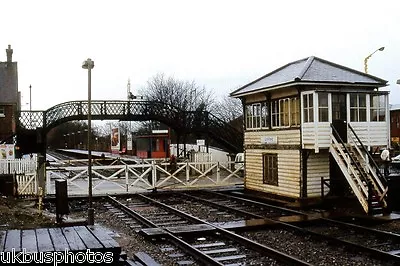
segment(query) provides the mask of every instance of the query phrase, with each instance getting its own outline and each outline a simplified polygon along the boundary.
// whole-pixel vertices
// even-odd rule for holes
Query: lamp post
[[[381,47],[379,48],[369,55],[364,59],[364,68],[366,75],[368,72],[368,66],[367,64],[370,57],[378,51],[382,51],[386,48],[385,47]]]
[[[81,149],[81,134],[80,136],[81,131],[77,131],[78,137],[78,149]]]
[[[31,94],[31,90],[32,86],[30,85],[29,85],[30,99],[29,104],[30,102],[30,111],[32,111],[32,106],[31,103],[32,105]]]
[[[32,106],[31,93],[31,89],[32,87],[30,83],[29,87],[30,97],[29,103],[30,107],[29,112],[30,110],[30,127],[32,130]]]
[[[88,133],[87,137],[88,155],[88,178],[89,182],[88,189],[89,206],[88,211],[88,224],[90,225],[94,225],[94,211],[92,203],[92,172],[91,151],[91,71],[94,67],[94,61],[92,61],[89,57],[87,60],[82,63],[82,68],[88,70]]]

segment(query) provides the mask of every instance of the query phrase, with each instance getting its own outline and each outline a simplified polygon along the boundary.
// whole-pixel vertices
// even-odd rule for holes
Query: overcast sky
[[[19,89],[22,94],[22,109],[29,110],[29,85],[32,84],[32,109],[44,110],[62,102],[87,99],[87,71],[81,68],[82,62],[89,57],[95,61],[95,67],[92,72],[92,100],[126,99],[126,84],[130,77],[134,95],[140,87],[146,86],[146,81],[158,73],[184,80],[192,81],[213,91],[216,96],[226,96],[233,90],[287,63],[313,55],[364,72],[364,58],[381,46],[385,46],[385,50],[374,54],[368,62],[369,73],[389,81],[390,103],[400,104],[400,86],[395,84],[400,75],[400,1],[350,1],[309,1],[305,0],[253,1],[191,0],[129,1],[116,0],[110,1],[72,1],[9,0],[1,2],[0,61],[6,61],[6,48],[9,43],[14,50],[13,61],[18,61]]]

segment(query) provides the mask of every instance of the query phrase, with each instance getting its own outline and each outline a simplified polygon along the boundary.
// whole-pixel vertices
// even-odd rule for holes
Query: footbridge
[[[153,120],[161,122],[171,127],[179,136],[192,133],[204,134],[209,137],[217,141],[229,151],[235,153],[242,151],[243,147],[243,134],[233,127],[206,111],[183,111],[172,105],[157,101],[119,101],[115,100],[109,101],[104,100],[100,101],[91,101],[91,120],[98,120],[142,121]],[[71,101],[56,105],[44,111],[21,111],[18,113],[17,134],[17,142],[20,147],[22,153],[27,153],[34,152],[45,153],[46,145],[46,135],[50,129],[68,121],[79,120],[87,120],[88,114],[88,101]]]

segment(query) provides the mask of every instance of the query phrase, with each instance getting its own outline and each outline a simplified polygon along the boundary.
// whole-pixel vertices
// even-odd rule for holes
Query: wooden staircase
[[[340,137],[336,129],[332,126],[330,152],[338,165],[351,188],[354,194],[357,198],[367,214],[372,215],[383,214],[387,208],[387,191],[388,191],[386,178],[376,169],[379,169],[375,162],[350,125],[348,125],[347,136],[347,143],[344,143]]]

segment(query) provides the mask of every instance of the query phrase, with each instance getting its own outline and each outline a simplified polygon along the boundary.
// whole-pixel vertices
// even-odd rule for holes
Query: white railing
[[[37,178],[37,160],[28,158],[29,159],[4,159],[0,160],[0,174],[11,174],[15,175],[15,180],[17,183],[18,191],[18,195],[23,196],[32,195],[37,195],[38,190],[37,185],[38,185]]]
[[[200,169],[203,162],[199,163],[191,162],[182,162],[172,165],[169,163],[157,163],[153,161],[152,163],[130,164],[123,164],[104,166],[92,165],[92,189],[93,194],[105,194],[132,193],[158,189],[183,189],[243,185],[242,168],[234,169],[234,162],[208,162],[206,169]],[[67,180],[68,190],[68,194],[78,194],[83,195],[88,193],[88,166],[61,166],[56,167],[48,167],[47,170],[46,190],[48,194],[55,194],[54,183],[55,179],[62,179]]]
[[[3,159],[1,160],[0,161],[0,174],[15,174],[13,173],[20,174],[25,173],[30,172],[28,173],[36,172],[37,166],[37,161],[33,159]]]
[[[357,156],[361,161],[365,171],[368,174],[370,174],[369,179],[372,183],[372,184],[375,189],[379,194],[380,198],[383,199],[387,192],[387,190],[378,176],[375,169],[372,168],[370,163],[367,161],[368,157],[361,151],[358,145],[358,142],[356,142],[356,137],[352,131],[348,129],[348,141],[351,145],[352,148],[353,146],[353,150],[357,155]],[[386,206],[386,202],[384,199],[384,203]]]

